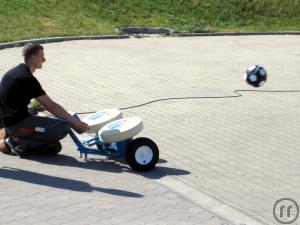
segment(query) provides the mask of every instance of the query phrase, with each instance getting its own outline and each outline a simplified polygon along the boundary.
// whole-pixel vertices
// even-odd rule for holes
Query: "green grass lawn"
[[[115,28],[129,26],[158,27],[168,27],[182,32],[203,31],[205,32],[214,31],[300,31],[300,0],[0,0],[0,42],[4,42],[32,38],[41,38],[59,36],[88,35],[116,34]]]

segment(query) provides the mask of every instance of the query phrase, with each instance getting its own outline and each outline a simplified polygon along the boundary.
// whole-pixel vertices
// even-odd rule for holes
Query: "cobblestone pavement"
[[[125,165],[94,156],[86,163],[77,160],[69,138],[65,139],[63,152],[58,158],[25,160],[1,156],[0,184],[3,190],[0,195],[1,205],[0,223],[9,224],[40,222],[57,224],[61,222],[84,224],[102,223],[123,224],[227,224],[226,220],[236,223],[235,214],[219,214],[213,209],[205,207],[205,202],[196,202],[186,194],[179,193],[174,185],[159,181],[167,177],[172,177],[199,192],[208,196],[262,224],[279,224],[273,217],[273,206],[278,199],[287,197],[293,199],[300,204],[300,146],[300,80],[299,75],[300,37],[289,35],[281,36],[252,36],[169,38],[149,38],[117,40],[75,41],[48,44],[44,44],[47,61],[36,75],[50,96],[71,111],[84,112],[110,108],[119,108],[136,105],[157,99],[173,97],[218,97],[162,101],[123,111],[124,116],[138,116],[143,119],[144,129],[140,135],[152,138],[159,145],[161,162],[154,171],[144,174],[137,174],[127,169]],[[268,82],[257,90],[248,86],[243,79],[244,70],[252,64],[262,64],[268,72]],[[22,60],[19,48],[0,50],[1,74]],[[242,97],[231,97],[236,95],[233,90],[244,89],[251,91],[240,91]],[[253,90],[291,91],[295,92],[253,92]],[[300,224],[299,218],[292,224]]]

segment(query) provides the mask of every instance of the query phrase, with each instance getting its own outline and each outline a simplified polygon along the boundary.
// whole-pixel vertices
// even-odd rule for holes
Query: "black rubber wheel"
[[[131,141],[128,148],[126,152],[126,160],[129,165],[133,170],[141,172],[150,170],[151,169],[155,166],[159,158],[159,150],[157,146],[151,139],[143,137],[140,137],[135,139]]]

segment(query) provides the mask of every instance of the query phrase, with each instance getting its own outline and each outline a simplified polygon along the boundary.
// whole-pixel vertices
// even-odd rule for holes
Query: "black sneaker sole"
[[[15,148],[10,141],[8,137],[6,140],[5,138],[5,142],[7,146],[8,148],[9,146],[10,154],[14,156],[19,156],[21,158],[26,156],[29,155],[21,151],[16,150]]]

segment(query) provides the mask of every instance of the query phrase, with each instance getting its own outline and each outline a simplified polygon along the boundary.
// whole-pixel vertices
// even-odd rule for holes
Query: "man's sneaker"
[[[27,156],[26,152],[25,152],[21,149],[20,148],[20,144],[19,146],[16,142],[15,143],[11,137],[7,137],[9,138],[5,139],[5,142],[9,148],[11,153],[11,155],[18,156],[22,158],[22,157]]]

